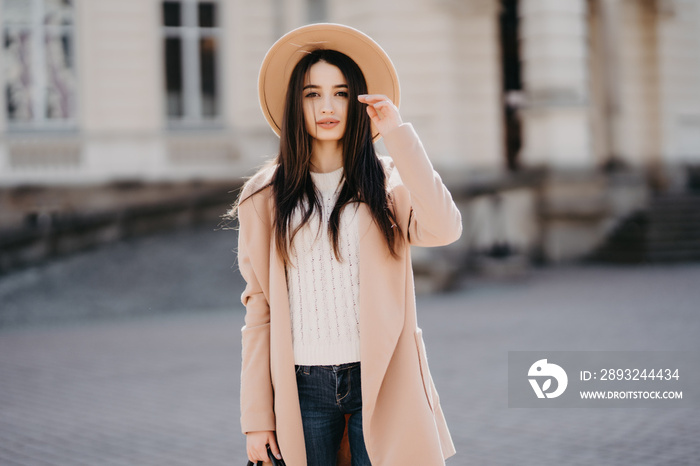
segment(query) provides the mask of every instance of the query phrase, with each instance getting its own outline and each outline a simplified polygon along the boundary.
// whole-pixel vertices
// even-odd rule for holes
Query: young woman
[[[250,461],[267,460],[266,445],[289,466],[348,464],[355,466],[440,465],[455,452],[428,366],[421,331],[417,324],[410,246],[441,246],[455,241],[461,234],[461,216],[410,124],[403,123],[397,107],[399,100],[399,82],[390,59],[372,39],[355,29],[335,24],[316,24],[293,30],[274,44],[264,59],[259,78],[260,103],[267,120],[280,138],[279,155],[246,182],[232,213],[239,218],[238,266],[247,284],[241,299],[247,310],[242,334],[241,421]],[[389,156],[377,156],[372,142],[382,136]]]

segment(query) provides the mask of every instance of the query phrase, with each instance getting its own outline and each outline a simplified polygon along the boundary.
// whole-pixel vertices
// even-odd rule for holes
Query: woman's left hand
[[[392,130],[398,127],[403,123],[397,107],[394,104],[387,96],[379,94],[366,94],[358,96],[358,100],[363,103],[367,104],[367,111],[372,121],[382,136],[386,135]]]

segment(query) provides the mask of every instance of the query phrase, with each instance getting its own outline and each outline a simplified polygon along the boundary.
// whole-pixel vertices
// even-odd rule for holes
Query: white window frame
[[[77,128],[79,105],[79,92],[76,30],[76,1],[72,4],[73,20],[72,26],[43,25],[45,13],[44,0],[24,0],[31,2],[31,19],[29,24],[23,25],[14,25],[6,24],[3,15],[2,30],[2,39],[6,30],[24,30],[29,29],[31,33],[31,62],[32,84],[31,88],[32,102],[32,119],[28,121],[14,121],[7,112],[7,104],[6,99],[2,99],[8,131],[59,129],[73,129]],[[46,72],[46,49],[44,38],[48,32],[62,34],[67,32],[71,39],[71,57],[75,80],[75,90],[73,102],[73,116],[65,119],[47,118],[45,114],[47,94],[45,90],[48,79]],[[3,78],[2,83],[2,92],[5,92],[7,83]],[[0,0],[0,7],[4,7],[4,1]]]
[[[175,128],[183,126],[212,126],[221,124],[223,120],[222,106],[223,102],[222,57],[222,30],[220,26],[222,2],[215,0],[208,0],[216,5],[216,27],[202,28],[197,25],[197,8],[200,0],[171,0],[181,3],[181,26],[165,26],[161,20],[163,44],[167,38],[180,38],[182,46],[181,51],[183,95],[183,117],[173,117],[167,113],[167,105],[164,109],[165,117],[168,122],[168,126]],[[199,43],[200,38],[214,37],[217,43],[215,63],[217,101],[221,104],[217,108],[218,113],[212,117],[203,117],[202,112]],[[164,83],[164,99],[167,99],[167,88]],[[161,11],[165,1],[160,1]],[[164,65],[163,71],[164,75],[168,72]],[[163,46],[163,58],[165,53]]]

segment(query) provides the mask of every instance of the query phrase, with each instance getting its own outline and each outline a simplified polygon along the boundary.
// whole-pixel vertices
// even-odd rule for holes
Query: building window
[[[72,0],[2,0],[3,46],[6,106],[9,129],[60,127],[70,127],[76,124],[76,84],[74,22],[74,5]]]
[[[221,31],[218,23],[219,7],[217,2],[209,1],[180,0],[162,2],[164,43],[165,89],[165,112],[170,122],[189,124],[217,120],[221,113],[220,104],[219,55]]]

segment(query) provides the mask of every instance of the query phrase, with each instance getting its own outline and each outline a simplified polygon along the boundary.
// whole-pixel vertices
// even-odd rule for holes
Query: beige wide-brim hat
[[[291,74],[297,63],[308,53],[317,49],[329,49],[343,53],[351,58],[359,66],[366,80],[369,94],[385,94],[398,108],[400,97],[400,89],[398,77],[394,66],[386,52],[371,38],[358,30],[341,24],[319,23],[301,27],[291,31],[279,39],[269,50],[264,59],[259,73],[258,86],[260,105],[266,120],[278,136],[281,132],[286,94]],[[372,134],[375,141],[380,137],[378,130],[372,124]]]

